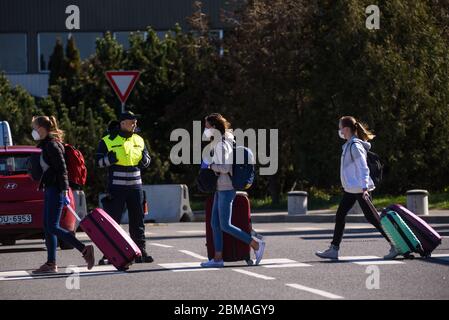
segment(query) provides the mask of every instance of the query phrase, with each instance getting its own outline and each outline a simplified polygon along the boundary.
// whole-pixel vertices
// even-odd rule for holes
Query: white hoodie
[[[352,193],[362,193],[365,187],[369,192],[375,189],[375,185],[370,176],[370,172],[367,163],[367,152],[371,147],[370,143],[359,139],[355,136],[354,136],[342,146],[343,151],[341,158],[340,174],[341,182],[345,192]]]
[[[214,148],[213,163],[210,168],[219,175],[217,182],[217,191],[222,191],[233,190],[232,180],[228,174],[232,174],[233,150],[233,146],[234,136],[231,131],[226,131],[223,140],[218,142]]]

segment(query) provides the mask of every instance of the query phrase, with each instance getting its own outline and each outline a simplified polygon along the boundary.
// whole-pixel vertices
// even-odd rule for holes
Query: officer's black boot
[[[137,257],[135,260],[135,263],[151,263],[155,260],[149,255],[148,254],[145,249],[141,249],[142,255],[141,257]]]

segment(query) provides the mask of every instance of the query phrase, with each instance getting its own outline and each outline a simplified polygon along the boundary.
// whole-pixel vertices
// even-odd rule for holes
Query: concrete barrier
[[[428,204],[428,194],[429,194],[427,190],[410,190],[406,192],[407,200],[407,208],[414,213],[418,215],[429,215]]]
[[[292,192],[288,192],[288,215],[303,215],[307,214],[307,192],[303,191],[290,191]]]
[[[149,214],[145,216],[145,221],[148,222],[166,223],[175,222],[186,222],[193,221],[193,214],[190,206],[188,186],[177,184],[168,185],[143,185],[143,190],[146,192]],[[127,224],[129,222],[127,209],[125,211],[122,217],[121,223]],[[101,200],[106,194],[100,194],[99,199],[100,208],[102,207]]]

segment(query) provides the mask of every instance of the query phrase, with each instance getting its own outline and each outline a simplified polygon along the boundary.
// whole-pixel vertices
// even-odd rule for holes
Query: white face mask
[[[338,132],[338,134],[341,139],[345,139],[345,137],[341,129],[339,129]]]
[[[210,139],[213,135],[213,129],[211,128],[206,128],[203,133],[204,136],[208,139]]]
[[[31,134],[34,140],[37,141],[41,140],[41,138],[37,130],[33,129],[32,133]]]

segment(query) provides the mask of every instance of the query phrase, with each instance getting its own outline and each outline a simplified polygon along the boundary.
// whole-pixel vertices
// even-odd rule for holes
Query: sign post
[[[123,113],[125,110],[125,103],[128,98],[138,79],[139,79],[140,73],[139,71],[107,71],[105,74],[108,81],[112,87],[117,96],[121,102],[121,112]]]

